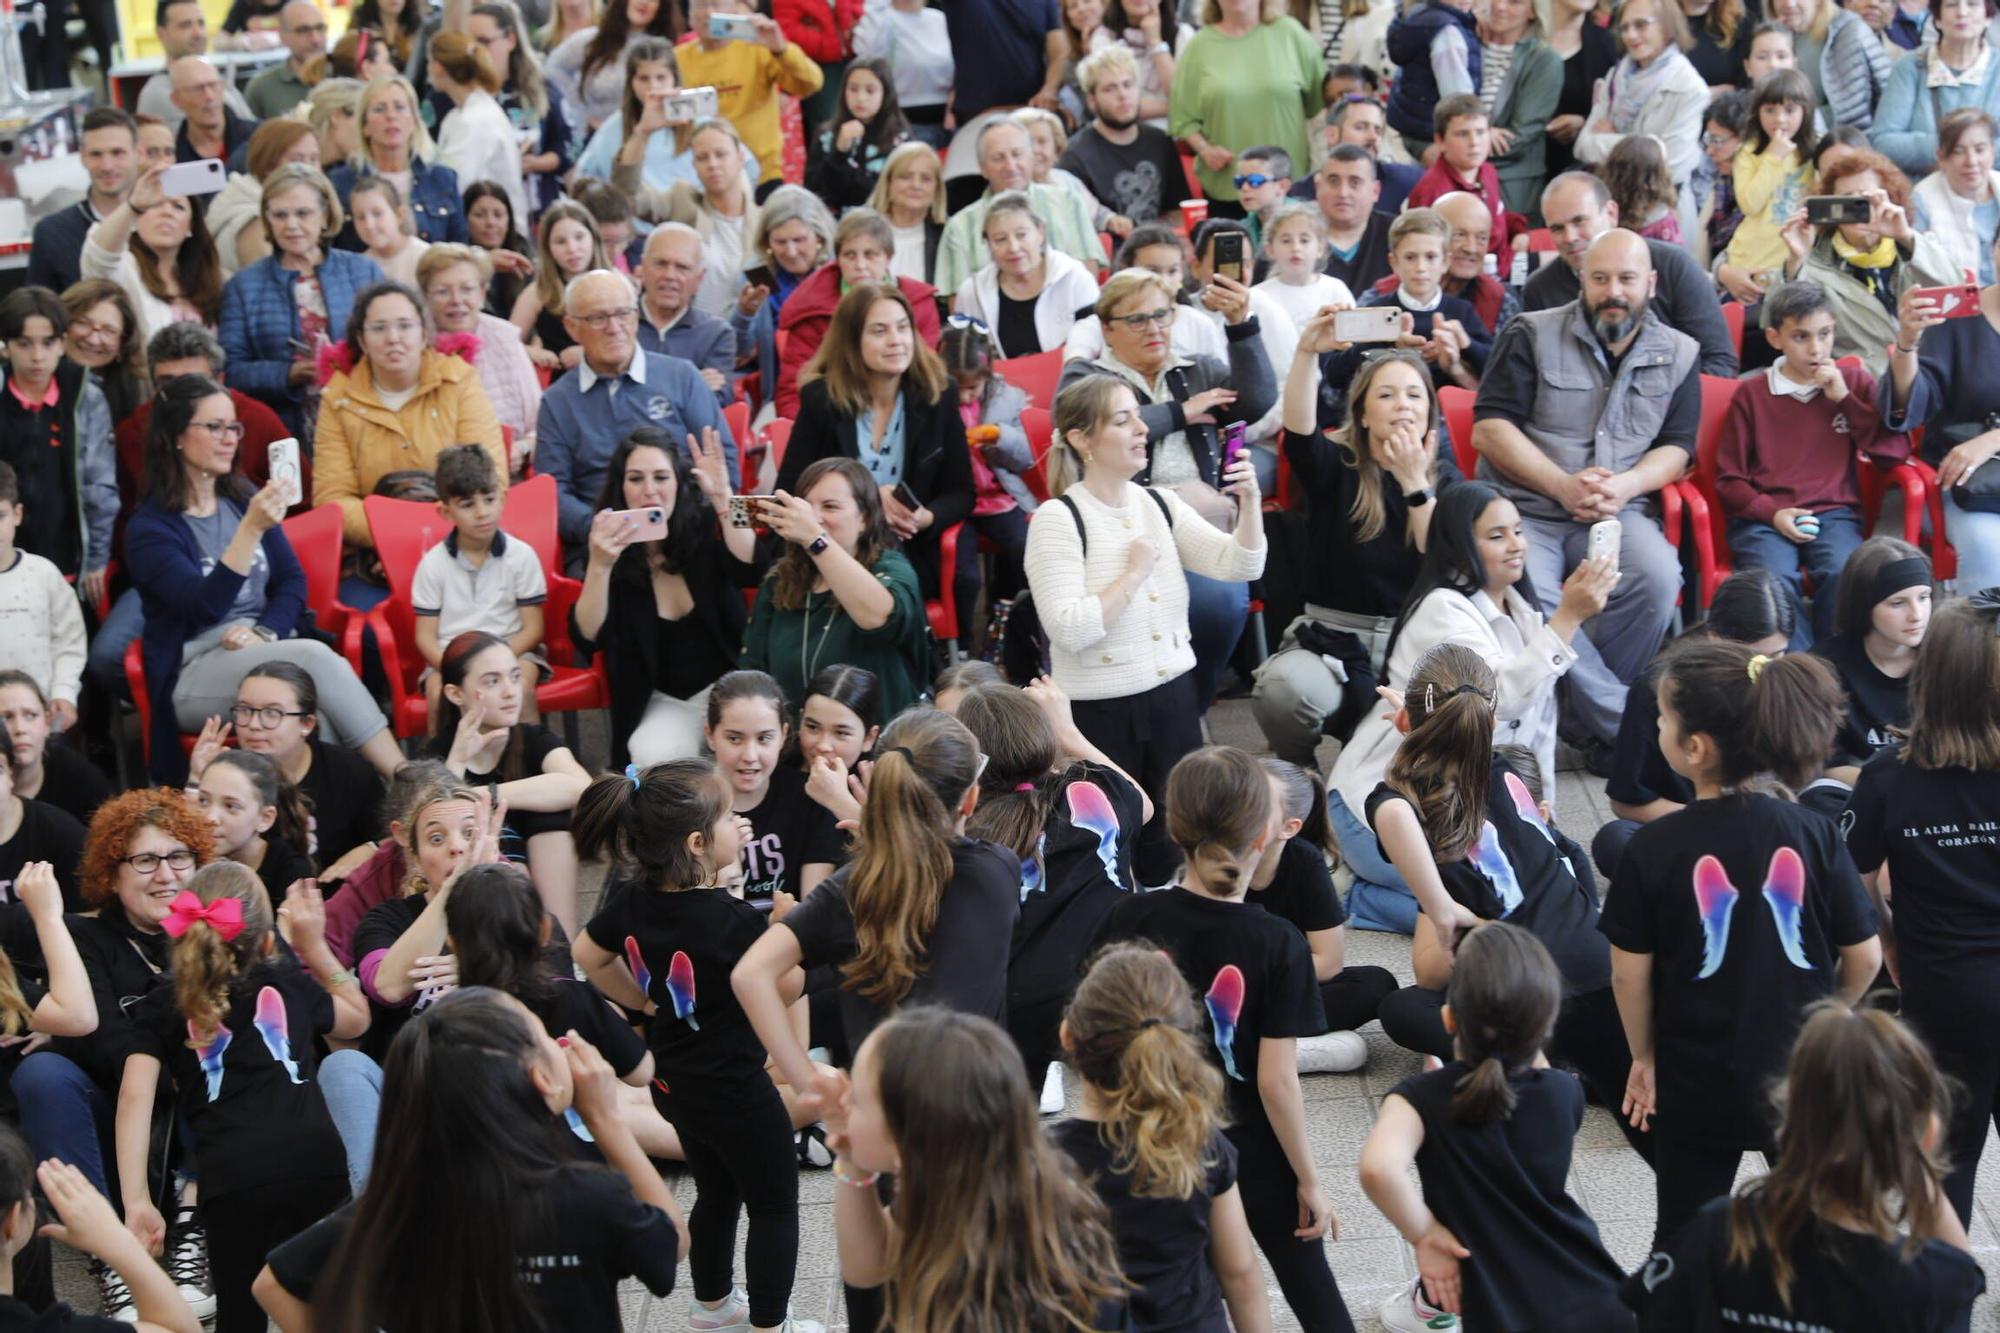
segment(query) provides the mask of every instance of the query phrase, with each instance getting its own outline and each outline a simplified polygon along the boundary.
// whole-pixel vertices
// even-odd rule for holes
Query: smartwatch
[[[829,544],[829,537],[826,532],[822,531],[805,547],[809,556],[816,557],[822,554],[827,548]]]
[[[1403,495],[1406,505],[1412,509],[1419,508],[1432,502],[1435,493],[1429,488],[1421,488]]]

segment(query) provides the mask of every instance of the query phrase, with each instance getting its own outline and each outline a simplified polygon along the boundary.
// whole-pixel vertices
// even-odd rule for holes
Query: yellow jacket
[[[373,384],[370,366],[365,359],[350,371],[336,374],[323,390],[317,422],[313,457],[314,505],[337,502],[344,510],[344,535],[348,542],[373,547],[362,502],[385,474],[406,469],[433,470],[440,451],[455,444],[476,443],[486,448],[505,477],[509,464],[500,426],[473,366],[456,357],[425,349],[415,393],[397,412],[385,407]]]
[[[1738,150],[1733,166],[1735,196],[1742,218],[1727,250],[1727,261],[1756,273],[1782,268],[1790,262],[1790,253],[1781,236],[1782,225],[1791,214],[1804,207],[1804,200],[1814,187],[1815,172],[1795,151],[1780,159],[1768,150],[1754,153],[1747,144]]]
[[[733,40],[710,52],[699,40],[683,44],[674,51],[683,88],[714,86],[718,95],[718,117],[732,123],[759,163],[759,185],[779,179],[782,170],[778,90],[804,99],[821,89],[825,73],[797,43],[788,43],[783,55],[775,55],[760,43]]]

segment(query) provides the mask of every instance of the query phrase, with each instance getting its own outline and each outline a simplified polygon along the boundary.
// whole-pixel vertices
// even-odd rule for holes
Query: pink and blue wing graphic
[[[626,959],[629,969],[638,988],[650,998],[652,980],[650,972],[645,963],[636,938],[628,936],[624,945]]]
[[[1501,905],[1501,918],[1509,916],[1523,902],[1524,894],[1515,870],[1499,842],[1497,831],[1489,820],[1482,824],[1481,836],[1468,854],[1468,860],[1490,882]]]
[[[579,1113],[572,1106],[565,1109],[564,1115],[567,1126],[578,1139],[587,1143],[595,1143],[594,1136],[588,1128]]]
[[[1811,971],[1815,966],[1805,955],[1801,931],[1806,879],[1804,864],[1797,850],[1781,846],[1773,853],[1764,885],[1764,895],[1773,916],[1786,957],[1796,967]]]
[[[1555,839],[1525,782],[1520,776],[1510,770],[1504,774],[1504,784],[1509,794],[1516,812],[1521,819],[1537,829],[1554,845]]]
[[[1729,879],[1721,861],[1712,855],[1703,855],[1696,864],[1693,874],[1693,887],[1704,933],[1704,962],[1695,979],[1707,979],[1719,970],[1726,956],[1731,916],[1740,895]]]
[[[1021,902],[1025,905],[1030,894],[1044,890],[1045,884],[1042,856],[1043,839],[1039,837],[1035,856],[1021,860],[1021,879],[1020,892]]]
[[[667,983],[668,994],[676,1017],[685,1020],[693,1031],[700,1031],[695,1017],[696,1001],[696,981],[692,964],[685,952],[676,951],[670,961]]]
[[[188,1025],[190,1046],[195,1050],[200,1066],[206,1077],[208,1099],[212,1104],[218,1099],[222,1088],[224,1073],[223,1057],[232,1039],[230,1028],[219,1025],[212,1037],[206,1044],[202,1043],[193,1023]]]
[[[255,1008],[254,1025],[274,1060],[288,1072],[292,1083],[300,1084],[305,1081],[300,1077],[296,1061],[292,1057],[288,1026],[288,1016],[281,993],[275,987],[265,986],[259,990]]]
[[[1117,845],[1120,827],[1115,811],[1107,794],[1094,783],[1081,781],[1070,784],[1066,790],[1070,821],[1074,826],[1095,834],[1098,839],[1098,854],[1108,878],[1116,884],[1122,884],[1118,866]]]
[[[1245,998],[1245,982],[1242,972],[1233,964],[1226,964],[1219,970],[1205,996],[1205,1003],[1211,1022],[1216,1046],[1222,1058],[1227,1076],[1240,1082],[1244,1081],[1236,1068],[1233,1057],[1233,1043]]]

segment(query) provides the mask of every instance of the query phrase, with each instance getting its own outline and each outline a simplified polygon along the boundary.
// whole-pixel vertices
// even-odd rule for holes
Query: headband
[[[1931,583],[1931,571],[1928,563],[1920,557],[1905,557],[1884,564],[1876,573],[1871,594],[1871,605],[1880,603],[1901,592],[1914,587],[1928,587]]]

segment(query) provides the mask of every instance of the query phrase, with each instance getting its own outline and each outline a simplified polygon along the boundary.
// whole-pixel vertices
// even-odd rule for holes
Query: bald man
[[[1484,325],[1497,333],[1521,308],[1520,298],[1499,279],[1484,273],[1484,264],[1491,242],[1492,214],[1480,197],[1461,190],[1441,195],[1432,206],[1450,228],[1446,251],[1447,271],[1441,285],[1447,294],[1471,303]]]
[[[328,31],[327,21],[314,0],[291,0],[279,12],[279,36],[288,52],[287,60],[264,71],[251,80],[244,92],[255,117],[261,120],[283,116],[304,100],[310,88],[303,77],[306,64],[325,53]]]
[[[257,127],[257,121],[233,113],[226,98],[230,89],[226,79],[205,56],[189,55],[173,60],[168,69],[173,103],[185,117],[176,137],[176,162],[186,162],[215,157],[227,162],[246,144]]]
[[[670,221],[657,227],[647,240],[641,263],[634,275],[640,283],[641,299],[638,339],[644,351],[689,360],[725,405],[735,397],[730,377],[736,358],[736,337],[728,322],[698,310],[691,304],[705,277],[702,237],[692,226]]]
[[[1632,232],[1614,228],[1597,237],[1580,259],[1581,296],[1567,306],[1517,315],[1495,345],[1476,400],[1473,442],[1480,455],[1477,477],[1496,486],[1517,505],[1529,540],[1526,577],[1544,609],[1558,605],[1564,580],[1585,557],[1590,525],[1613,518],[1620,523],[1619,581],[1605,610],[1577,636],[1563,704],[1564,732],[1596,763],[1608,756],[1623,711],[1627,687],[1657,653],[1681,585],[1679,559],[1650,511],[1651,496],[1684,474],[1694,453],[1701,412],[1699,343],[1662,322],[1650,307],[1657,283],[1646,241]]]
[[[164,51],[166,67],[181,56],[205,54],[209,49],[206,19],[200,0],[158,0],[155,11],[155,33]],[[158,118],[172,131],[178,132],[185,116],[172,99],[172,83],[165,66],[142,86],[134,114]],[[241,93],[231,84],[226,88],[225,99],[236,114],[248,118],[251,112]]]

